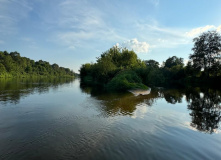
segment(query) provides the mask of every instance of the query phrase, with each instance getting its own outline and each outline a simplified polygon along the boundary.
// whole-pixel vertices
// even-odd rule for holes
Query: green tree
[[[6,71],[6,69],[4,65],[0,63],[0,74],[4,74]]]
[[[181,84],[184,82],[182,82],[184,78],[185,74],[184,76],[184,70],[183,65],[184,67],[183,58],[179,58],[175,56],[171,57],[169,57],[164,63],[164,67],[162,69],[163,74],[165,78],[165,82],[168,84]]]
[[[144,62],[147,67],[155,68],[159,68],[159,62],[158,62],[154,60],[148,60],[144,61]]]
[[[16,67],[14,62],[11,56],[10,55],[6,55],[4,58],[4,59],[3,63],[8,72],[13,72],[14,71]]]
[[[193,49],[192,47],[193,52],[194,53],[190,55],[190,58],[193,62],[193,67],[199,69],[204,70],[208,77],[212,67],[212,66],[218,63],[220,63],[221,47],[221,36],[215,31],[207,31],[209,32],[202,33],[200,36],[193,39],[194,45]]]
[[[184,66],[183,59],[184,58],[179,58],[175,56],[171,57],[169,57],[164,63],[164,67],[171,68],[174,66],[181,65],[179,66]]]
[[[41,75],[48,76],[46,75],[55,76],[74,76],[74,72],[67,68],[61,67],[60,67],[56,64],[50,65],[50,63],[45,61],[40,60],[36,62],[35,61],[25,57],[21,57],[19,53],[17,52],[13,52],[9,53],[6,51],[2,52],[1,50],[0,52],[0,67],[1,77],[12,76],[23,76],[21,77],[28,75]],[[4,71],[4,75],[3,73]]]
[[[123,49],[122,52],[121,63],[122,67],[126,69],[130,69],[140,67],[143,65],[144,65],[141,60],[139,60],[135,52],[134,51],[130,51],[127,49]]]
[[[85,64],[82,65],[79,71],[80,71],[80,75],[82,82],[84,82],[87,84],[92,84],[92,83],[101,85],[105,85],[114,78],[118,74],[128,70],[134,70],[140,67],[145,67],[145,64],[139,59],[138,59],[136,54],[134,51],[130,51],[126,48],[122,49],[115,46],[106,51],[107,52],[102,53],[100,57],[97,57],[97,62],[93,64],[89,63]]]
[[[163,74],[160,69],[156,68],[153,68],[149,69],[149,71],[146,75],[146,82],[145,84],[153,86],[159,86],[157,87],[162,86],[163,86],[163,85],[165,82],[165,76],[164,78]]]

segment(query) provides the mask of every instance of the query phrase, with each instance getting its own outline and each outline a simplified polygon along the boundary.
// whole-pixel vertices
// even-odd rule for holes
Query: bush
[[[117,75],[108,83],[106,87],[107,87],[108,90],[123,91],[125,91],[131,89],[148,89],[148,87],[143,84],[142,85],[142,81],[134,71],[126,71],[122,72]]]

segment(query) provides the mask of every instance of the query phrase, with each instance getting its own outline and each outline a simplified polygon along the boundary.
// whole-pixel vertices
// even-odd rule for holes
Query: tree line
[[[37,61],[32,60],[26,57],[21,57],[19,52],[12,52],[8,53],[7,51],[0,51],[0,77],[20,77],[39,76],[47,76],[66,77],[72,77],[76,74],[68,68],[61,67],[57,64],[52,64],[52,66],[49,62],[41,60]]]
[[[194,45],[192,49],[193,53],[189,57],[188,64],[184,65],[184,59],[176,56],[169,57],[160,67],[159,62],[152,60],[140,60],[134,51],[130,51],[125,48],[119,48],[115,46],[103,53],[97,59],[96,63],[87,63],[82,65],[79,71],[82,83],[88,85],[99,85],[111,90],[126,90],[134,88],[146,88],[146,86],[154,86],[163,87],[173,85],[180,85],[184,86],[188,85],[192,86],[196,86],[215,85],[220,87],[221,75],[221,36],[215,31],[209,31],[201,34],[200,36],[193,39]]]

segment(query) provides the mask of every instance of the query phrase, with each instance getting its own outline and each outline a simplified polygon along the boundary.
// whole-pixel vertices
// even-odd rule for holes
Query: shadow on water
[[[191,120],[190,126],[194,128],[201,132],[213,134],[218,129],[221,116],[220,117],[221,109],[221,92],[217,90],[207,89],[194,88],[178,89],[168,89],[158,88],[152,89],[150,94],[145,96],[139,95],[141,96],[134,96],[131,92],[123,93],[111,93],[100,90],[96,88],[85,87],[81,86],[82,92],[89,94],[94,98],[100,101],[102,105],[99,106],[99,110],[103,111],[103,115],[109,116],[126,115],[132,116],[136,110],[140,105],[147,105],[145,106],[150,107],[155,103],[157,99],[162,98],[167,102],[171,104],[182,103],[184,96],[187,103],[187,107],[190,112]]]
[[[27,96],[31,94],[37,93],[41,94],[49,92],[49,88],[51,88],[55,90],[57,89],[59,85],[71,83],[73,80],[73,78],[55,78],[49,77],[51,78],[33,78],[13,79],[1,79],[0,77],[0,102],[2,102],[4,104],[8,103],[12,103],[17,104],[21,98]]]

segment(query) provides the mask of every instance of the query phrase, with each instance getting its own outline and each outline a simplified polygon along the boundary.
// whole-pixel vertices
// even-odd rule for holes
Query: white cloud
[[[150,43],[151,49],[162,48],[175,48],[182,45],[188,45],[192,44],[192,39],[200,34],[209,30],[216,30],[216,31],[221,33],[221,25],[217,27],[213,25],[207,25],[203,27],[193,28],[192,30],[188,31],[187,29],[177,28],[170,28],[160,27],[158,24],[158,23],[151,24],[139,22],[136,23],[136,27],[139,31],[137,35],[140,38],[148,40]],[[148,37],[148,39],[145,38]]]
[[[150,45],[146,42],[140,42],[135,38],[130,40],[129,40],[122,43],[121,46],[124,48],[125,47],[130,50],[133,50],[138,53],[147,53],[150,47]],[[117,44],[119,45],[118,42]]]
[[[200,34],[209,30],[215,30],[220,33],[221,33],[221,24],[220,26],[208,25],[201,27],[190,29],[190,30],[186,28],[169,28],[160,26],[158,22],[153,19],[149,19],[149,22],[148,20],[144,21],[139,20],[134,23],[134,27],[136,28],[136,36],[139,38],[149,42],[151,49],[150,51],[154,49],[161,48],[176,48],[183,45],[191,45],[192,43],[192,39]]]
[[[191,39],[185,36],[186,29],[178,28],[168,28],[160,26],[158,22],[153,20],[151,20],[151,21],[147,23],[148,22],[137,21],[135,24],[136,29],[138,30],[137,33],[137,37],[149,42],[150,48],[149,52],[150,51],[159,48],[175,48],[181,45],[187,45],[192,43]]]
[[[217,32],[221,32],[221,25],[217,27]]]
[[[207,26],[195,28],[188,32],[186,32],[186,36],[189,37],[193,38],[194,37],[195,37],[204,32],[211,30],[217,30],[215,31],[220,32],[221,30],[221,25],[217,27],[213,25],[205,25]]]

